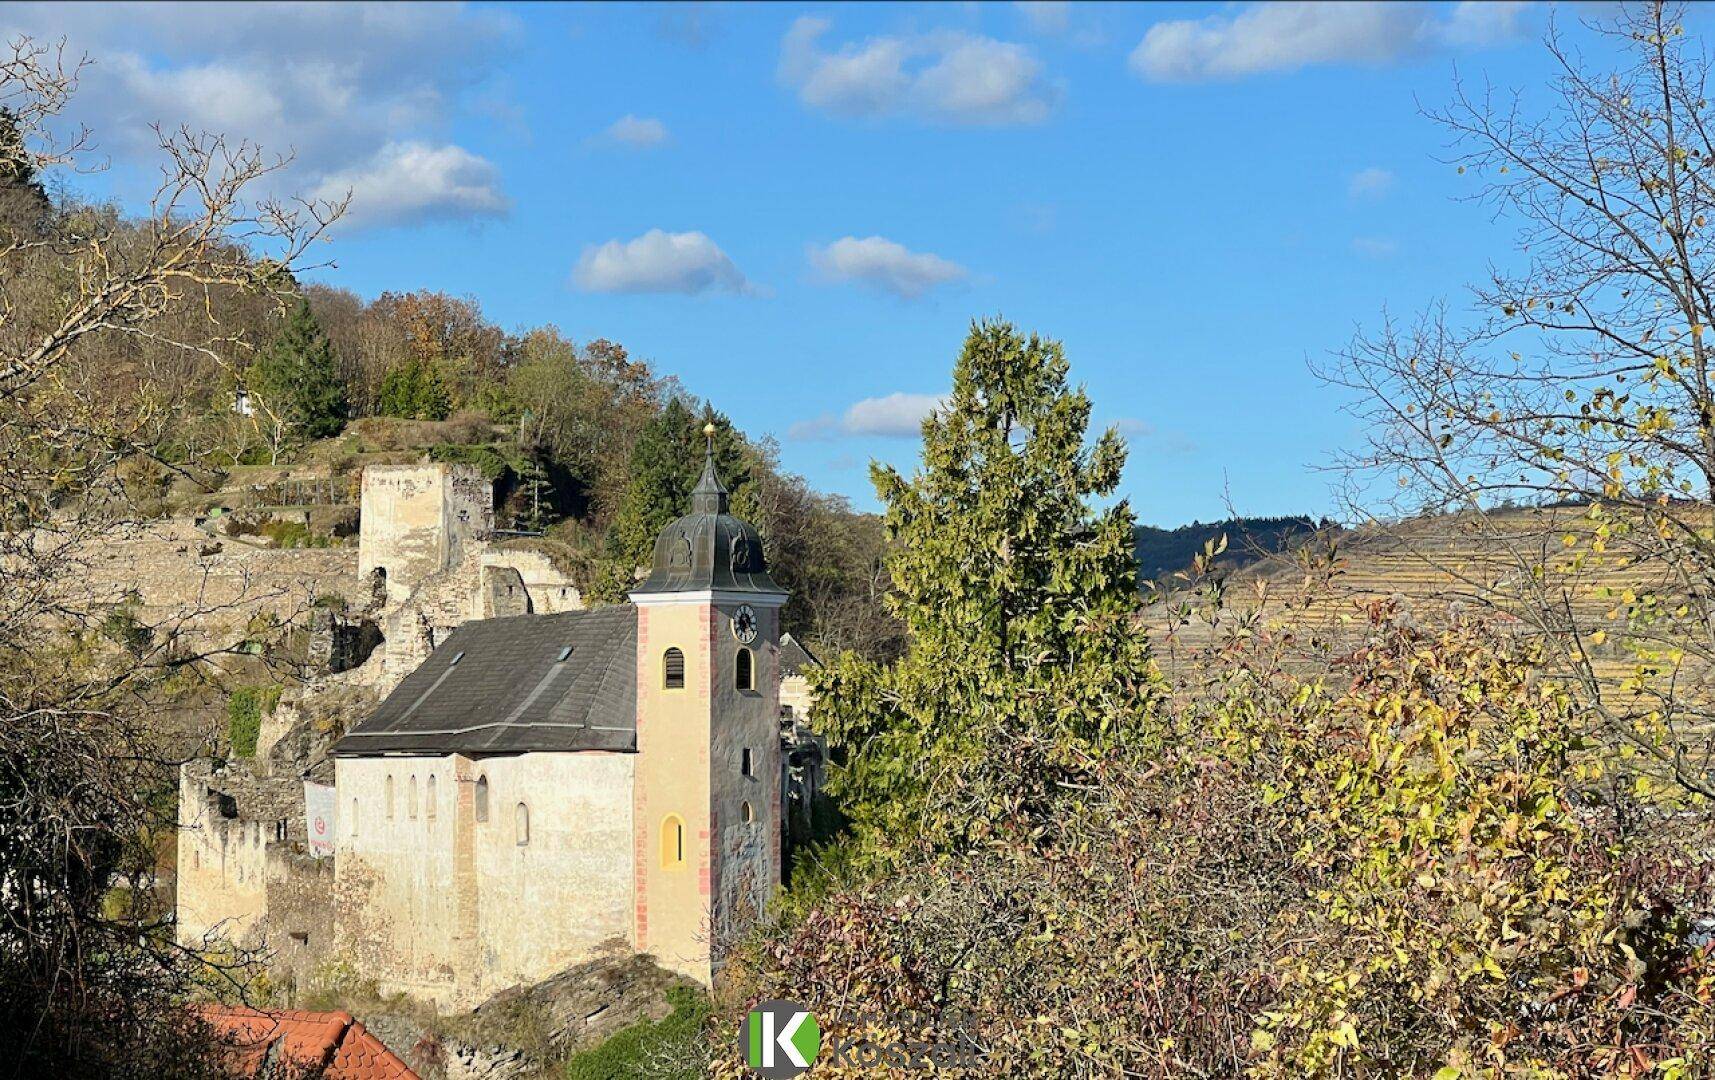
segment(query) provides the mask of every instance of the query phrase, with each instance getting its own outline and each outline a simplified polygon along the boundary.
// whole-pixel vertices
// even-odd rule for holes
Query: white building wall
[[[466,1007],[507,986],[538,981],[591,956],[604,940],[629,937],[632,873],[630,848],[633,754],[582,752],[467,759],[459,756],[342,758],[336,760],[336,789],[341,818],[336,854],[338,947],[364,976],[376,979],[384,990],[399,990],[450,1005]],[[477,820],[477,792],[479,779],[487,780],[488,820]],[[528,842],[520,843],[516,808],[521,801],[528,807]],[[435,815],[428,816],[427,777],[435,776]],[[386,815],[386,777],[393,777],[393,815]],[[417,816],[410,813],[410,779],[417,777]]]

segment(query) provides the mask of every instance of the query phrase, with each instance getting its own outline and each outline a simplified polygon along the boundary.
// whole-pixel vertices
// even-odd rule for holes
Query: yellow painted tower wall
[[[645,599],[638,605],[638,749],[634,795],[634,944],[664,965],[708,985],[713,980],[724,942],[760,914],[779,879],[778,608],[749,599],[759,622],[756,640],[744,647],[732,635],[732,615],[742,601],[692,599],[694,594]],[[683,689],[665,688],[664,657],[674,647],[686,658]],[[738,690],[734,681],[740,647],[752,650],[754,690]],[[743,768],[749,750],[750,774]]]

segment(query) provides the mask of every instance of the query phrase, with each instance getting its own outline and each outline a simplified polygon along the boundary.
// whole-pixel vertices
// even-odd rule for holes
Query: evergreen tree
[[[735,513],[744,514],[751,479],[743,440],[724,415],[705,404],[700,419],[686,404],[675,398],[641,431],[630,458],[629,481],[612,526],[607,532],[605,553],[592,590],[594,598],[612,603],[622,598],[634,581],[636,569],[650,565],[656,538],[665,526],[690,511],[690,494],[702,470],[706,449],[702,428],[711,421],[716,427],[714,449],[717,471],[731,493]]]
[[[0,107],[0,237],[9,241],[41,235],[52,213],[52,205],[41,180],[34,157],[25,142],[15,113],[10,108]]]
[[[381,415],[399,418],[436,421],[445,419],[451,412],[451,394],[439,369],[434,363],[418,358],[412,358],[394,366],[384,375],[378,396],[377,409]]]
[[[330,341],[317,322],[307,300],[300,300],[268,348],[258,357],[250,372],[250,390],[259,397],[263,406],[298,433],[309,438],[323,438],[337,434],[345,425],[347,410],[345,390]]]
[[[1101,510],[1091,503],[1114,492],[1126,457],[1123,441],[1111,430],[1086,447],[1090,402],[1082,391],[1067,388],[1067,363],[1058,343],[1021,335],[1003,321],[975,324],[956,366],[950,400],[923,424],[923,467],[909,480],[887,465],[871,466],[891,542],[887,563],[893,589],[886,602],[907,628],[907,652],[884,666],[846,654],[819,674],[818,724],[851,754],[830,785],[857,831],[857,852],[885,860],[918,843],[954,851],[1001,835],[1032,836],[1051,800],[1072,789],[1099,754],[1143,733],[1161,682],[1135,616],[1139,598],[1131,509],[1123,500]]]

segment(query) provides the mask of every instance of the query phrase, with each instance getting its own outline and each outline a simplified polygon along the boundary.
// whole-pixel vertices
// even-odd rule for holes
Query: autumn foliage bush
[[[1457,615],[1424,627],[1390,604],[1375,605],[1361,646],[1310,674],[1268,633],[1226,648],[1199,694],[1181,697],[1157,734],[1105,756],[1082,787],[1027,833],[997,830],[994,842],[952,852],[925,844],[921,855],[887,876],[842,873],[790,900],[782,920],[733,958],[726,997],[735,1010],[766,996],[810,1006],[829,1035],[972,1040],[991,1075],[1707,1076],[1715,1043],[1715,968],[1695,918],[1711,909],[1711,875],[1702,815],[1664,811],[1617,795],[1566,687],[1540,677],[1530,643]]]

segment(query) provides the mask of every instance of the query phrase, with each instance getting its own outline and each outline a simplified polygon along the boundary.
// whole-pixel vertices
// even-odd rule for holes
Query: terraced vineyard
[[[1624,645],[1625,611],[1641,594],[1684,595],[1665,564],[1630,560],[1617,550],[1592,551],[1596,528],[1582,506],[1498,511],[1484,516],[1448,515],[1327,534],[1309,544],[1235,570],[1225,576],[1228,616],[1263,608],[1262,624],[1272,628],[1291,627],[1341,643],[1365,623],[1364,609],[1375,601],[1398,597],[1419,619],[1445,619],[1458,606],[1489,609],[1527,634],[1535,628],[1528,610],[1546,600],[1563,608],[1584,634],[1592,665],[1602,679],[1616,682],[1632,674],[1637,662]],[[1148,613],[1169,651],[1188,654],[1209,643],[1216,631],[1200,618],[1175,628],[1169,641],[1170,604],[1156,603]]]

